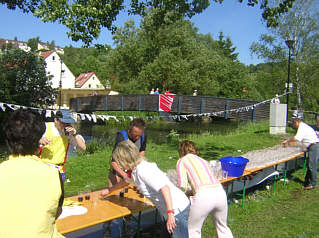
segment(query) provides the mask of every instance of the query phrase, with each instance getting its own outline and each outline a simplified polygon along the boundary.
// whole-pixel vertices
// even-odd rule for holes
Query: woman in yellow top
[[[54,118],[54,122],[48,122],[45,124],[46,128],[45,133],[39,142],[41,146],[40,154],[40,158],[45,162],[49,164],[53,165],[58,168],[64,182],[65,176],[65,167],[64,165],[66,161],[69,145],[73,146],[80,149],[85,150],[86,148],[85,141],[82,136],[78,134],[76,129],[70,124],[76,122],[71,116],[70,110],[62,109],[56,113],[56,117]]]
[[[45,130],[45,125],[39,115],[26,110],[18,110],[11,114],[4,124],[5,139],[10,153],[9,160],[0,164],[0,237],[11,238],[19,238],[23,237],[30,238],[57,238],[64,237],[57,232],[56,224],[56,218],[61,214],[63,201],[63,185],[59,173],[57,169],[44,163],[36,156],[38,153],[38,143]]]

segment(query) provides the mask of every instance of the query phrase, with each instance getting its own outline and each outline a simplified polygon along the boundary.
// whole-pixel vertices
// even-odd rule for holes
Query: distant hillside
[[[54,50],[61,54],[64,54],[64,51],[62,47],[56,46],[55,45],[54,41],[51,41],[51,43],[46,43],[39,41],[39,38],[32,38],[27,42],[15,40],[0,38],[0,48],[3,52],[5,49],[14,48],[18,48],[27,52],[31,50],[31,49],[30,45],[35,42],[37,46],[37,51],[41,51]]]

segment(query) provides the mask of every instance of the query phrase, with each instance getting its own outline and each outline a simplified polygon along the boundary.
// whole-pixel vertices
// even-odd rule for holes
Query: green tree
[[[308,0],[296,0],[295,5],[288,14],[280,18],[278,28],[273,29],[270,31],[270,35],[262,35],[259,43],[254,43],[251,47],[253,53],[257,54],[260,58],[264,58],[270,62],[276,62],[279,64],[286,63],[286,68],[282,64],[283,69],[287,69],[287,62],[288,48],[285,44],[285,40],[294,40],[295,44],[292,50],[291,79],[295,86],[292,102],[294,102],[300,109],[304,103],[307,108],[318,109],[318,97],[310,98],[309,95],[315,95],[313,90],[318,90],[318,86],[316,82],[319,75],[319,71],[317,67],[319,59],[319,25],[318,21],[319,11],[319,6],[314,1]],[[282,80],[282,86],[287,81],[285,76]]]
[[[55,41],[53,40],[48,44],[49,46],[49,50],[55,50]]]
[[[71,71],[76,77],[85,72],[95,72],[99,79],[105,84],[107,79],[106,73],[107,71],[106,67],[106,63],[108,56],[109,52],[111,51],[111,47],[107,45],[99,45],[97,48],[93,47],[83,48],[85,47],[77,48],[70,46],[64,48],[64,54],[60,56]]]
[[[117,44],[115,49],[111,51],[107,62],[108,78],[111,78],[112,86],[124,93],[143,93],[148,92],[150,88],[154,88],[158,87],[162,91],[168,89],[172,92],[180,94],[191,94],[195,88],[202,95],[226,96],[244,98],[256,98],[260,97],[254,87],[255,82],[248,77],[248,71],[244,65],[235,61],[230,57],[225,56],[220,49],[215,49],[218,43],[208,36],[204,36],[197,33],[197,30],[189,20],[180,20],[173,24],[169,24],[159,27],[153,20],[154,13],[150,12],[143,20],[140,28],[136,28],[133,21],[127,22],[124,27],[117,30],[114,35],[114,40]],[[247,92],[243,93],[244,87]]]
[[[234,61],[238,60],[237,57],[238,57],[238,53],[234,53],[236,49],[236,47],[234,47],[232,42],[229,36],[226,37],[226,39],[224,39],[224,35],[223,32],[219,32],[219,34],[217,44],[218,48],[222,51],[220,52],[227,57],[228,57]]]
[[[50,81],[45,72],[45,64],[42,58],[37,57],[32,53],[23,51],[19,49],[6,50],[7,51],[0,55],[0,97],[3,102],[17,104],[27,106],[45,107],[54,104],[55,100],[55,95],[57,94],[57,90],[52,88]]]
[[[37,38],[31,38],[27,41],[27,45],[30,47],[32,52],[36,52],[38,49],[38,45],[40,41],[39,37],[35,37]]]
[[[124,0],[89,0],[67,1],[45,0],[23,0],[19,1],[5,0],[0,0],[0,3],[6,4],[7,8],[12,9],[20,8],[25,12],[32,12],[34,16],[38,17],[45,22],[58,22],[71,29],[67,34],[75,41],[82,40],[87,46],[91,43],[93,39],[98,37],[101,31],[101,28],[105,27],[111,31],[115,30],[114,22],[119,13],[125,9]],[[128,9],[129,14],[137,14],[143,17],[147,15],[150,9],[157,9],[155,19],[158,25],[166,24],[167,20],[175,21],[185,17],[191,18],[194,15],[203,12],[209,6],[211,1],[207,0],[182,0],[178,1],[174,0],[131,0]],[[273,26],[277,24],[277,20],[280,15],[287,12],[292,6],[295,0],[282,0],[277,4],[271,5],[268,0],[246,0],[247,6],[254,6],[260,4],[260,8],[263,9],[262,17],[266,20],[268,26]],[[222,3],[224,0],[212,0],[212,2],[218,3]],[[242,0],[235,0],[241,2],[245,2]]]

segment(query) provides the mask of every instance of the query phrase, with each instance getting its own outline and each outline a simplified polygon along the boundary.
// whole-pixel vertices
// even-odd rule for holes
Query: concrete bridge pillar
[[[270,134],[282,134],[286,133],[286,122],[287,104],[278,104],[270,103]]]

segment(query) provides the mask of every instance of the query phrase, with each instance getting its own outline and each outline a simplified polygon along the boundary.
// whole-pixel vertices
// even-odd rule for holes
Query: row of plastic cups
[[[220,180],[227,179],[228,175],[228,171],[222,170],[221,162],[217,160],[213,160],[209,162],[214,174],[218,180]]]

